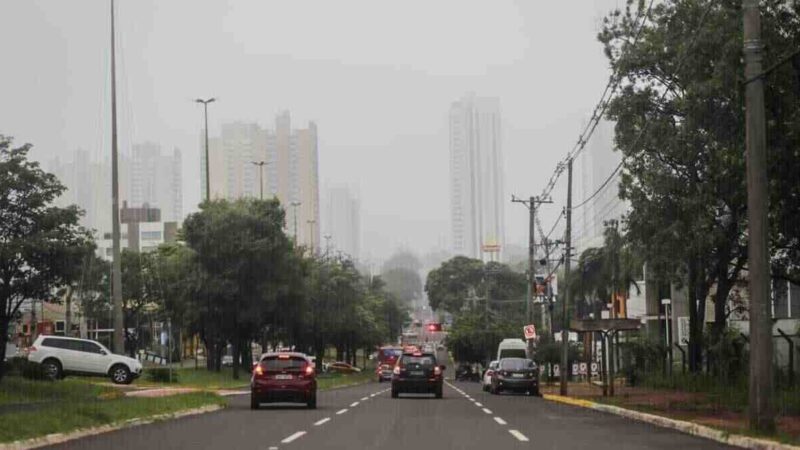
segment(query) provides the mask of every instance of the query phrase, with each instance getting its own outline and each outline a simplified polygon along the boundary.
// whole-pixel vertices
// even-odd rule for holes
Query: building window
[[[141,232],[141,239],[144,240],[160,240],[162,237],[162,232],[160,231],[145,231]]]

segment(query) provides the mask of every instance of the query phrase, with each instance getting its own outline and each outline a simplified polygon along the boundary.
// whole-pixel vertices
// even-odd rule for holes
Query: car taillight
[[[36,352],[37,350],[38,349],[34,346],[31,346],[30,348],[29,346],[28,353]]]
[[[255,366],[254,373],[256,376],[260,376],[264,374],[264,372],[263,368],[260,364]]]
[[[438,366],[437,365],[434,369],[434,375],[439,376],[437,375],[441,375],[442,372],[440,367]]]
[[[314,367],[311,365],[307,365],[305,371],[305,375],[309,376],[314,375],[315,371],[314,372]]]
[[[400,372],[401,370],[399,366],[395,366],[393,370],[393,374],[396,375],[400,375]]]

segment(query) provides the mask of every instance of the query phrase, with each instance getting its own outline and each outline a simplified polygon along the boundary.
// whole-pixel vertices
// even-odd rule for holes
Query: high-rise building
[[[473,94],[468,94],[452,104],[450,110],[450,180],[452,243],[454,253],[480,259],[500,259],[502,254],[483,252],[487,249],[499,249],[501,253],[505,243],[504,172],[503,165],[501,121],[499,100],[495,98],[477,97]]]
[[[319,191],[317,129],[313,122],[305,129],[292,130],[289,112],[283,112],[276,117],[275,130],[266,130],[256,123],[236,122],[222,125],[222,137],[209,139],[209,150],[211,189],[212,198],[234,199],[244,197],[258,197],[261,191],[258,183],[263,182],[264,197],[277,197],[286,210],[287,231],[293,235],[296,226],[298,244],[319,248]],[[205,174],[205,158],[201,158],[201,173]],[[204,151],[205,140],[201,138],[201,150]],[[258,167],[257,162],[266,162],[263,167]],[[205,188],[205,180],[200,184]]]
[[[140,207],[147,205],[160,209],[164,221],[179,221],[183,219],[182,202],[182,161],[180,149],[174,149],[171,155],[164,155],[159,144],[151,142],[146,142],[133,145],[128,165],[128,196],[121,196],[121,200],[125,200],[133,207]]]
[[[335,186],[326,188],[324,199],[324,213],[322,230],[325,236],[330,236],[330,250],[343,252],[355,259],[359,259],[360,243],[360,228],[361,224],[360,203],[349,187],[345,186]]]

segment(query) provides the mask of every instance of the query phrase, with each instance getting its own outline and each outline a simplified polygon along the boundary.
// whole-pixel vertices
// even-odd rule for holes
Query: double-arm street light
[[[213,98],[203,99],[199,98],[194,101],[197,103],[203,104],[204,108],[205,134],[205,161],[206,171],[205,175],[206,187],[205,191],[206,196],[205,197],[207,201],[210,201],[210,174],[209,148],[208,125],[208,104],[217,100]]]
[[[264,161],[251,161],[251,165],[252,164],[259,167],[259,187],[260,187],[259,191],[260,195],[258,199],[263,200],[263,169],[265,165],[269,165],[271,163]]]

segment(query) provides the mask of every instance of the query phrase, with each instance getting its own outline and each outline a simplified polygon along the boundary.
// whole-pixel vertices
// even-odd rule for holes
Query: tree
[[[422,264],[416,255],[409,251],[402,250],[395,253],[383,264],[382,269],[383,273],[393,269],[405,269],[416,272],[422,269]]]
[[[398,267],[389,269],[382,273],[381,277],[385,284],[385,289],[406,305],[408,305],[421,298],[422,290],[422,282],[418,272],[404,267]]]
[[[426,279],[425,288],[430,306],[435,310],[441,309],[455,314],[464,307],[466,299],[475,297],[481,292],[483,276],[483,264],[480,260],[468,258],[463,256],[457,256],[442,263],[440,267],[430,271]]]
[[[85,256],[94,250],[90,234],[78,224],[80,212],[75,205],[63,208],[53,206],[53,202],[65,189],[54,175],[44,172],[37,162],[28,161],[29,143],[12,149],[12,139],[0,135],[0,360],[4,360],[10,320],[16,315],[23,302],[28,299],[51,300],[54,288],[72,283],[76,272],[74,267],[79,267]],[[4,372],[0,366],[0,378]]]
[[[275,308],[277,293],[285,287],[284,266],[291,263],[292,244],[283,231],[285,213],[277,200],[240,199],[235,201],[218,200],[202,203],[200,212],[190,215],[184,222],[183,234],[187,245],[195,252],[202,274],[205,299],[200,301],[205,304],[202,330],[201,334],[214,359],[218,361],[225,342],[231,342],[236,356],[255,338],[264,323],[270,323],[269,316],[273,318],[278,314]],[[234,360],[234,377],[238,377],[240,360],[237,356]]]

